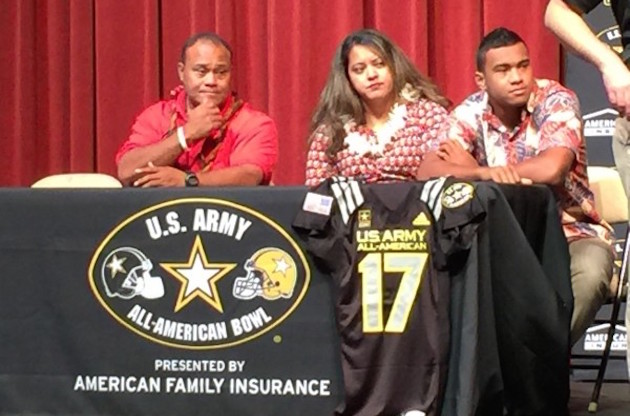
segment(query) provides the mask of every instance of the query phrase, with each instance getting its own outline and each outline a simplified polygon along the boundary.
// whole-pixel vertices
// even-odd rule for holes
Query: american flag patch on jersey
[[[308,192],[305,198],[303,205],[303,210],[309,212],[329,216],[331,212],[333,198],[330,196],[323,195],[312,192]]]

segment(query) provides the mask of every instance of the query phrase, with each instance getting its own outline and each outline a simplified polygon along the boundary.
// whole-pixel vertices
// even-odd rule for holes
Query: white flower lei
[[[344,144],[347,145],[349,151],[356,153],[363,156],[369,153],[376,155],[383,155],[386,146],[392,142],[397,132],[405,126],[405,119],[407,112],[406,104],[395,104],[390,111],[387,122],[375,132],[376,140],[370,140],[358,131],[350,132],[344,139]],[[347,123],[346,132],[351,128],[351,124]]]
[[[407,108],[406,104],[395,103],[389,112],[387,122],[375,132],[376,141],[370,140],[358,131],[352,131],[356,126],[356,122],[352,119],[345,123],[344,128],[347,134],[344,140],[344,145],[347,146],[348,150],[361,156],[368,154],[379,155],[383,154],[386,146],[392,142],[397,132],[405,127],[405,120],[407,113]],[[413,101],[417,99],[418,95],[417,90],[407,83],[399,95],[405,102]]]

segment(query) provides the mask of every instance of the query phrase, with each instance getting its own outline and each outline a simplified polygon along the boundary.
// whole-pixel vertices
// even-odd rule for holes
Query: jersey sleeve
[[[343,254],[348,252],[351,239],[348,235],[352,229],[351,218],[354,213],[364,202],[363,195],[357,181],[339,177],[332,177],[307,193],[302,206],[295,218],[292,225],[311,254],[326,270],[331,271],[344,267]]]
[[[450,178],[446,183],[440,197],[440,203],[442,208],[441,216],[437,219],[438,223],[437,240],[440,252],[437,256],[441,262],[447,263],[450,257],[457,253],[469,250],[474,240],[479,226],[485,218],[486,214],[485,207],[478,197],[475,185],[471,183],[459,181]]]
[[[307,193],[301,207],[292,224],[306,248],[309,252],[320,264],[324,265],[326,269],[330,270],[329,260],[334,257],[334,252],[341,250],[342,239],[337,237],[342,230],[340,226],[334,221],[335,213],[338,209],[337,203],[334,199],[330,190],[329,181],[325,181],[315,188]]]

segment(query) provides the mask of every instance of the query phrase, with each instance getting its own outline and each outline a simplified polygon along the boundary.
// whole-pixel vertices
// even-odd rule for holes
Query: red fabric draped
[[[279,184],[300,184],[303,180],[307,134],[310,116],[325,81],[335,47],[350,31],[363,27],[373,27],[382,30],[401,46],[423,72],[433,78],[451,100],[457,103],[474,90],[474,53],[482,34],[501,24],[517,31],[528,42],[537,77],[559,78],[560,70],[560,47],[543,25],[542,17],[547,0],[518,1],[514,0],[305,0],[188,0],[2,0],[0,11],[0,35],[4,45],[0,50],[0,80],[4,97],[0,102],[0,142],[6,162],[0,173],[0,186],[28,186],[37,179],[52,173],[94,171],[115,174],[114,153],[126,137],[133,119],[143,108],[164,96],[177,84],[176,66],[183,41],[192,33],[208,30],[217,32],[231,44],[235,53],[235,87],[241,96],[276,120],[280,136],[280,161],[274,181]]]

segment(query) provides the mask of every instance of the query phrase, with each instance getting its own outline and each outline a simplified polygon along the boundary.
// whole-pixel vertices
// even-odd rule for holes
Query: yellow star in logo
[[[198,296],[219,312],[223,313],[223,309],[219,293],[216,286],[217,282],[237,266],[237,263],[210,263],[206,255],[200,236],[197,235],[190,253],[189,260],[185,263],[160,263],[161,266],[173,276],[182,283],[178,296],[174,311],[177,312]]]
[[[371,210],[367,209],[362,209],[364,210],[359,210],[358,215],[358,226],[361,228],[370,227],[371,225]]]

